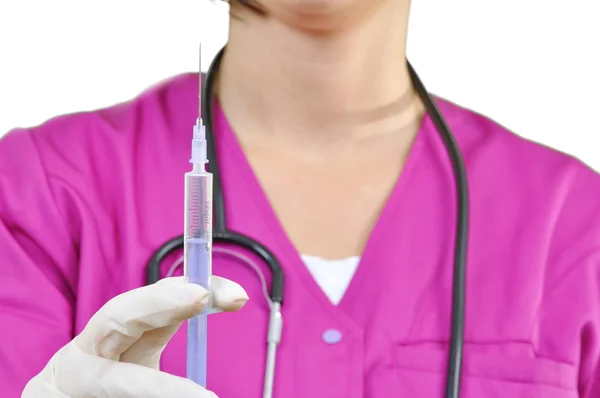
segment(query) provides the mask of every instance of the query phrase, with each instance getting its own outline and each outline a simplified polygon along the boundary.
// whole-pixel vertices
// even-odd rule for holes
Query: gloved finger
[[[215,395],[189,380],[164,373],[157,370],[129,363],[116,362],[84,353],[71,343],[63,348],[52,364],[53,382],[57,389],[70,398],[90,397],[99,398],[162,398],[166,397],[189,398],[214,398]]]
[[[161,355],[168,342],[178,329],[180,324],[144,331],[142,335],[125,351],[121,354],[120,361],[134,363],[145,366],[158,369],[159,361]],[[241,308],[245,304],[248,299],[247,294],[239,284],[220,277],[213,276],[211,282],[211,288],[213,295],[213,306],[217,306],[225,311],[235,311]]]
[[[185,277],[164,279],[155,284],[132,290],[115,297],[105,304],[90,320],[80,335],[75,338],[74,342],[83,352],[109,359],[119,360],[120,355],[147,331],[168,326],[177,326],[184,320],[200,312],[208,302],[209,296],[208,291],[197,285],[187,283]]]
[[[160,358],[168,342],[178,329],[180,325],[160,328],[147,331],[125,351],[120,355],[120,362],[128,362],[155,369],[159,369]]]
[[[209,293],[200,286],[188,283],[184,277],[164,279],[155,284],[132,290],[114,298],[107,303],[94,315],[80,335],[75,338],[75,343],[83,352],[109,359],[116,360],[146,333],[156,329],[163,329],[159,333],[149,333],[147,338],[139,346],[148,352],[148,356],[159,354],[181,323],[202,311],[209,299]],[[217,290],[224,291],[224,298],[218,303],[231,307],[235,301],[247,299],[247,294],[238,284],[219,278]],[[140,357],[142,353],[134,351],[129,353],[130,358]]]
[[[158,369],[159,361],[161,355],[168,342],[178,329],[180,325],[176,325],[145,331],[140,338],[121,354],[120,361],[134,363],[149,367]],[[225,311],[234,311],[240,309],[245,304],[248,299],[247,294],[239,284],[220,277],[213,276],[211,282],[211,288],[213,295],[213,306],[217,306]]]

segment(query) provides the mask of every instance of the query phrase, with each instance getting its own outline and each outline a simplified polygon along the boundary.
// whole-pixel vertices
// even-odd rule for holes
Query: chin
[[[373,3],[382,2],[379,0],[260,0],[270,15],[283,21],[288,24],[300,29],[317,33],[326,33],[338,30],[357,18],[360,14],[368,8],[372,7]]]

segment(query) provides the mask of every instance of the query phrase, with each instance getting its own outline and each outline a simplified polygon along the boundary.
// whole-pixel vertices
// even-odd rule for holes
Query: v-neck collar
[[[357,325],[347,314],[351,313],[351,303],[356,298],[365,296],[361,286],[361,281],[368,277],[370,263],[377,261],[378,251],[383,240],[382,236],[388,228],[390,222],[394,222],[391,215],[398,206],[413,169],[417,162],[423,146],[425,131],[430,128],[431,122],[428,115],[425,115],[402,169],[390,194],[369,236],[355,273],[344,295],[338,304],[334,305],[319,286],[304,264],[300,254],[292,243],[280,222],[248,160],[235,134],[232,130],[223,111],[217,102],[215,107],[218,130],[222,137],[222,144],[226,146],[226,151],[236,164],[236,172],[246,184],[251,199],[262,216],[264,226],[270,233],[272,240],[276,245],[281,256],[280,260],[286,276],[286,281],[294,278],[300,281],[308,293],[335,319],[348,327],[358,331]]]

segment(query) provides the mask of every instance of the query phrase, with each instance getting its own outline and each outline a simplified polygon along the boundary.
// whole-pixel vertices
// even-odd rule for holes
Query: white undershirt
[[[318,257],[306,255],[301,255],[301,257],[310,273],[311,273],[316,282],[334,305],[336,305],[340,302],[348,287],[355,273],[359,263],[360,257],[358,256],[337,260],[329,260]]]

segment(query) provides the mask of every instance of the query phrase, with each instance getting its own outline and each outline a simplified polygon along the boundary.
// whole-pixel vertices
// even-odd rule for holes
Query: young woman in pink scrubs
[[[446,378],[456,209],[454,180],[446,149],[410,82],[404,52],[410,0],[260,0],[260,4],[233,4],[230,39],[218,79],[215,132],[229,227],[259,240],[276,254],[285,270],[284,332],[278,354],[274,394],[276,398],[443,397]],[[188,171],[191,130],[196,118],[198,75],[174,77],[129,102],[101,110],[54,118],[38,127],[13,131],[0,141],[0,396],[33,398],[118,397],[136,398],[209,396],[207,392],[181,376],[185,375],[185,332],[177,330],[181,322],[202,310],[208,292],[175,277],[144,288],[146,262],[159,245],[182,232],[183,174]],[[439,98],[438,106],[456,137],[467,167],[470,190],[470,226],[462,397],[595,398],[600,397],[600,176],[576,159],[520,138],[487,118]],[[262,394],[268,312],[256,273],[237,259],[215,253],[215,301],[228,312],[210,317],[209,388],[221,398],[259,398]]]

